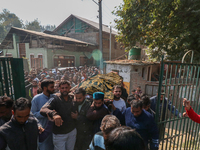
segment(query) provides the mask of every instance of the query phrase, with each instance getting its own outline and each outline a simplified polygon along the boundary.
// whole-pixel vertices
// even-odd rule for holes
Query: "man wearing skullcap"
[[[87,113],[87,117],[88,119],[93,121],[93,132],[94,134],[100,131],[100,127],[101,123],[102,120],[105,115],[109,114],[109,111],[107,107],[104,103],[104,93],[100,92],[96,92],[94,93],[93,94],[93,102],[89,109]]]

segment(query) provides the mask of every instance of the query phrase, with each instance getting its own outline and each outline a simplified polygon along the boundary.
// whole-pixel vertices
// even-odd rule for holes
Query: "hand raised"
[[[185,111],[183,114],[183,117],[188,117],[187,113]]]
[[[190,101],[185,98],[183,100],[183,107],[184,105],[186,109],[189,110],[190,110]]]

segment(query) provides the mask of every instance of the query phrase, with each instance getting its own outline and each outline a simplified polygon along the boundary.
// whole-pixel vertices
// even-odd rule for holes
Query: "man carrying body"
[[[48,122],[47,126],[45,131],[40,134],[39,133],[37,122],[32,116],[30,116],[31,103],[28,99],[24,98],[20,98],[15,101],[12,112],[13,116],[10,121],[9,121],[0,127],[0,150],[4,149],[8,144],[9,149],[12,150],[37,150],[37,144],[38,134],[39,136],[39,141],[42,142],[51,132],[53,124],[53,122]]]
[[[144,140],[146,147],[148,147],[148,140],[151,140],[150,149],[153,150],[158,150],[159,146],[159,136],[157,126],[152,115],[148,112],[143,109],[143,105],[141,100],[133,100],[131,103],[131,107],[127,108],[124,112],[122,116],[118,116],[121,120],[124,119],[125,121],[125,125],[134,129],[139,133]],[[123,120],[122,122],[124,122]]]
[[[47,113],[51,118],[53,118],[55,122],[55,124],[53,128],[53,136],[54,150],[73,150],[76,140],[76,134],[77,132],[75,126],[75,120],[71,117],[71,113],[73,110],[73,105],[72,100],[73,100],[72,96],[68,95],[71,87],[69,82],[65,80],[64,80],[59,83],[59,89],[61,94],[52,98],[44,105],[40,111],[40,113],[44,116],[46,116]]]
[[[113,92],[114,96],[113,105],[117,108],[122,112],[124,112],[126,108],[126,104],[124,100],[121,98],[122,92],[122,87],[119,85],[115,85],[113,88]]]
[[[109,114],[109,111],[107,107],[105,106],[104,101],[104,93],[100,92],[97,92],[93,93],[93,102],[89,109],[87,113],[87,117],[88,119],[93,121],[93,134],[94,134],[100,131],[100,127],[101,123],[102,120],[105,115]]]
[[[40,110],[44,104],[48,101],[49,101],[49,99],[53,97],[54,89],[54,81],[45,79],[47,80],[43,80],[41,84],[41,87],[43,91],[43,93],[36,95],[33,99],[31,103],[32,103],[31,111],[35,117],[39,120],[39,122],[42,126],[44,129],[47,123],[48,119],[48,118],[43,116],[40,114]],[[53,150],[53,146],[52,135],[51,133],[50,135],[43,143],[39,143],[39,148],[42,150]]]
[[[76,120],[77,137],[75,147],[76,150],[87,150],[92,139],[93,134],[91,128],[92,130],[92,121],[89,120],[86,116],[87,112],[90,107],[91,103],[85,98],[86,94],[86,92],[83,88],[79,88],[75,90],[74,101],[76,106],[77,104],[78,108],[78,109],[76,113],[72,112],[71,114],[72,118]]]

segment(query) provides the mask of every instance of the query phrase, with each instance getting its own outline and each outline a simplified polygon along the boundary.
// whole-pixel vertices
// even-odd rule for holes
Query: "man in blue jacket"
[[[125,125],[134,129],[138,132],[143,139],[145,143],[146,147],[147,150],[148,148],[148,141],[152,140],[151,141],[150,146],[150,150],[158,150],[159,146],[159,138],[158,129],[153,117],[150,113],[143,109],[143,104],[141,100],[133,100],[131,103],[131,107],[127,108],[123,113],[122,115],[120,111],[115,110],[116,115],[120,120],[122,124],[125,120]]]
[[[54,95],[53,96],[54,90],[54,81],[47,79],[45,80],[43,80],[41,84],[41,87],[43,91],[42,93],[35,96],[31,102],[32,104],[31,111],[35,117],[39,120],[39,122],[42,126],[44,129],[47,124],[48,118],[40,114],[40,110],[46,102],[48,102]],[[39,143],[39,148],[42,150],[53,150],[54,146],[53,145],[52,134],[50,134],[45,141]]]

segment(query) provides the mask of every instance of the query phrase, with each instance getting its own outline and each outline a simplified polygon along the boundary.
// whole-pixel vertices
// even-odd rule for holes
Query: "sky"
[[[99,6],[91,0],[0,0],[0,11],[1,13],[3,9],[7,9],[12,13],[16,14],[19,18],[23,20],[24,24],[26,21],[30,22],[34,20],[34,19],[38,19],[40,21],[41,25],[55,25],[57,26],[63,22],[66,18],[72,14],[91,20],[97,22],[100,20],[97,18],[98,14],[98,8]],[[108,25],[114,26],[114,19],[117,17],[111,14],[114,9],[115,6],[119,6],[124,1],[122,0],[102,0],[102,16],[103,16],[102,20],[103,24]],[[93,0],[97,2],[99,1],[97,0]]]

